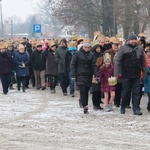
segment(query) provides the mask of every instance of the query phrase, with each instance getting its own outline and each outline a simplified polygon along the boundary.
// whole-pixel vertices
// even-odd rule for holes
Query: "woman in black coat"
[[[55,63],[54,57],[55,53],[57,46],[56,48],[56,43],[55,43],[52,41],[50,41],[49,44],[49,48],[48,48],[42,52],[43,61],[44,59],[46,63],[46,74],[48,77],[48,79],[50,83],[50,89],[52,94],[56,93],[55,88],[57,84],[58,76],[58,65],[56,61]]]
[[[94,75],[93,74],[92,85],[91,89],[92,95],[93,109],[95,110],[99,110],[104,109],[100,106],[101,100],[101,84],[98,80],[97,82],[96,79]],[[102,65],[103,57],[102,58],[103,54],[101,52],[101,48],[100,44],[95,44],[97,45],[93,46],[92,51],[94,55],[95,62],[97,71],[98,74],[99,71],[99,67]]]
[[[92,78],[93,74],[97,77],[97,72],[95,62],[94,56],[92,52],[90,50],[90,44],[86,43],[83,43],[83,47],[75,54],[72,60],[71,67],[71,76],[73,80],[77,80],[76,81],[77,86],[79,86],[81,101],[82,101],[83,109],[84,113],[87,114],[88,112],[88,93],[92,82]]]
[[[3,89],[3,93],[6,95],[8,93],[8,89],[11,81],[11,75],[12,71],[14,68],[14,62],[12,56],[9,52],[6,51],[6,46],[2,44],[0,46],[0,76],[2,84]]]

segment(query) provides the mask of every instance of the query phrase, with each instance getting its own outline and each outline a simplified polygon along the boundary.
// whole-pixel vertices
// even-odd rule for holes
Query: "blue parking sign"
[[[42,28],[41,24],[34,24],[33,27],[33,32],[36,33],[41,33]]]

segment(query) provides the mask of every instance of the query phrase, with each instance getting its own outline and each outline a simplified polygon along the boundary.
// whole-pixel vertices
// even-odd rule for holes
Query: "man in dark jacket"
[[[14,62],[12,57],[10,53],[6,51],[6,46],[4,44],[0,44],[0,75],[3,89],[3,93],[6,94],[8,93],[8,88],[11,81],[11,75],[12,71],[14,68]]]
[[[126,44],[120,47],[120,49],[117,54],[115,60],[115,69],[114,74],[118,79],[119,74],[119,70],[122,65],[121,73],[122,71],[122,96],[121,107],[120,111],[122,115],[123,114],[125,113],[125,108],[127,101],[129,98],[131,90],[132,88],[132,93],[133,109],[134,115],[142,115],[142,113],[140,110],[140,75],[141,71],[143,72],[144,76],[143,78],[145,78],[146,72],[145,58],[144,57],[143,49],[142,47],[137,45],[137,39],[136,35],[132,34],[133,35],[130,35]]]
[[[84,44],[83,42],[83,47],[75,54],[72,60],[71,67],[71,75],[73,80],[76,80],[77,87],[78,85],[80,90],[80,95],[83,107],[83,111],[86,115],[88,112],[88,95],[89,89],[91,86],[93,73],[94,74],[96,78],[98,76],[95,61],[94,56],[90,49],[91,48],[89,43],[85,42]]]
[[[65,97],[67,95],[67,91],[68,81],[67,75],[65,67],[65,60],[66,54],[68,50],[67,45],[67,40],[63,38],[60,42],[60,46],[61,47],[57,48],[54,58],[55,56],[55,60],[58,64],[58,71],[60,79],[60,83],[62,91]]]
[[[46,63],[43,59],[42,54],[42,43],[37,43],[36,50],[32,53],[31,58],[31,63],[34,70],[34,73],[36,85],[36,89],[39,90],[41,88],[43,90],[45,90],[46,89],[45,84],[45,71]]]

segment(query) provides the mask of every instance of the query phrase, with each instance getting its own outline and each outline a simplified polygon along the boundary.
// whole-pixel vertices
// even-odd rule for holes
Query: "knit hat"
[[[84,38],[83,43],[83,47],[90,47],[91,46],[90,41],[90,39],[88,38]]]
[[[106,53],[103,58],[104,62],[109,61],[111,62],[111,57],[109,53]]]
[[[62,38],[60,42],[61,43],[62,42],[67,44],[67,40],[64,38]]]
[[[137,40],[137,36],[135,34],[131,34],[130,36],[129,34],[128,41],[133,40]]]

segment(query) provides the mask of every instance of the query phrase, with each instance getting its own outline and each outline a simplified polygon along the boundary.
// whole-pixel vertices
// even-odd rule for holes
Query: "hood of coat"
[[[97,44],[93,46],[92,51],[94,54],[95,55],[98,57],[102,56],[102,52],[98,53],[97,51],[96,53],[96,50],[99,46],[102,51],[102,46],[99,44]]]

